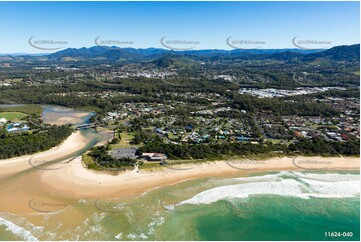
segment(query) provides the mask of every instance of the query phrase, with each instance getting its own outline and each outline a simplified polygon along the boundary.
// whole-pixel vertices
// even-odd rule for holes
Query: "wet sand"
[[[156,171],[139,170],[139,174],[136,170],[121,173],[117,175],[113,175],[86,169],[83,165],[79,156],[61,169],[42,172],[40,177],[41,183],[47,187],[51,191],[72,197],[81,198],[107,198],[119,196],[128,196],[137,195],[155,188],[163,187],[169,185],[192,179],[205,177],[218,176],[224,176],[233,174],[246,175],[250,173],[291,170],[359,170],[359,158],[353,157],[294,157],[272,158],[268,160],[251,162],[234,160],[225,162],[225,161],[210,162],[198,164],[191,164],[169,167],[165,167]]]
[[[48,124],[57,125],[62,125],[71,123],[74,124],[79,124],[83,122],[83,118],[87,117],[90,114],[87,112],[82,112],[84,113],[80,113],[68,114],[65,118],[62,113],[57,114],[55,113],[51,113],[45,114],[43,118],[45,119]]]
[[[246,176],[252,173],[276,171],[313,169],[324,170],[359,170],[359,158],[353,157],[287,157],[253,161],[249,160],[239,160],[217,161],[161,167],[151,170],[142,169],[112,174],[90,170],[84,167],[80,156],[72,160],[68,158],[63,162],[58,162],[48,166],[44,169],[34,169],[34,164],[55,160],[62,160],[83,149],[89,144],[89,139],[77,131],[72,134],[62,144],[47,151],[0,161],[0,194],[0,205],[3,211],[16,214],[21,214],[36,224],[40,224],[41,216],[33,216],[36,211],[29,206],[29,201],[56,202],[64,202],[68,204],[76,203],[81,199],[95,198],[93,199],[122,197],[129,196],[135,196],[151,190],[193,179],[209,177],[226,177],[231,175]],[[98,145],[112,138],[112,131],[99,129],[106,137]]]
[[[77,204],[80,199],[101,199],[136,196],[148,191],[193,179],[209,177],[246,176],[252,173],[276,171],[294,170],[303,171],[299,164],[307,163],[308,169],[347,170],[359,170],[359,158],[332,157],[328,158],[316,157],[289,157],[277,158],[249,163],[237,160],[229,161],[217,161],[160,168],[155,171],[143,170],[134,170],[113,175],[95,171],[85,168],[80,156],[67,163],[61,163],[61,168],[58,163],[49,166],[46,168],[60,168],[52,170],[39,170],[34,169],[27,173],[20,176],[16,174],[19,168],[15,165],[10,166],[11,162],[7,161],[7,166],[2,165],[2,172],[6,167],[6,174],[15,174],[0,181],[0,193],[5,195],[0,196],[0,205],[3,211],[23,216],[33,223],[38,225],[42,223],[42,215],[29,206],[32,201],[64,203],[69,205]],[[61,146],[69,147],[69,151],[77,147],[81,147],[84,141],[76,133]],[[29,165],[26,158],[14,158],[18,160],[16,164]],[[47,151],[46,154],[59,154],[54,151]],[[316,165],[311,162],[321,162]],[[326,168],[324,162],[328,163]]]

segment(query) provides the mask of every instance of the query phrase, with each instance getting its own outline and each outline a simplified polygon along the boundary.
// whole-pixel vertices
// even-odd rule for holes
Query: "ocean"
[[[285,171],[270,173],[255,173],[247,177],[231,176],[196,179],[162,188],[155,189],[135,197],[122,197],[111,199],[59,199],[45,204],[35,199],[28,203],[34,212],[25,214],[12,214],[5,211],[0,212],[0,240],[194,240],[349,240],[360,241],[360,177],[358,172],[347,171],[329,172],[301,172]]]

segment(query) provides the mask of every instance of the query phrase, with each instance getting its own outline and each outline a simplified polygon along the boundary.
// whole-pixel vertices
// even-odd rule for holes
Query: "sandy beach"
[[[4,210],[14,213],[29,213],[33,212],[27,203],[34,198],[43,201],[70,201],[76,202],[80,199],[95,198],[110,198],[134,196],[159,188],[193,179],[209,177],[246,176],[251,173],[292,170],[359,170],[359,158],[355,157],[293,157],[271,158],[267,160],[254,160],[240,159],[224,161],[215,161],[192,164],[157,166],[153,170],[145,169],[136,169],[119,173],[89,170],[83,165],[81,155],[72,160],[72,155],[87,146],[90,138],[85,137],[78,131],[69,136],[62,144],[47,151],[0,161],[0,177],[3,181],[0,185],[0,191],[8,196],[0,196],[0,204]],[[41,169],[34,169],[33,166],[58,159],[60,161]],[[113,134],[106,130],[98,129],[108,137],[97,145],[106,142]],[[40,217],[31,219],[40,223]],[[27,170],[30,172],[22,172]]]
[[[258,161],[237,160],[210,162],[198,164],[191,164],[161,168],[155,171],[139,170],[134,170],[121,173],[117,175],[112,175],[101,172],[86,169],[81,162],[81,156],[67,164],[62,169],[43,171],[40,177],[41,183],[51,190],[55,192],[74,197],[83,198],[127,196],[137,195],[153,189],[173,184],[192,179],[213,176],[224,176],[233,174],[246,175],[250,173],[270,171],[291,170],[352,170],[359,169],[359,158],[353,157],[294,157],[272,158],[268,160]]]
[[[28,155],[7,159],[0,160],[0,177],[3,177],[20,172],[28,169],[39,164],[48,162],[53,160],[60,159],[80,150],[86,146],[87,141],[85,137],[81,135],[79,131],[73,133],[61,144],[46,151],[37,153],[36,154]]]
[[[35,169],[27,173],[19,172],[30,167],[28,159],[32,156],[26,156],[7,160],[0,163],[2,179],[0,191],[7,196],[0,196],[0,205],[4,211],[16,214],[21,214],[35,224],[42,224],[42,216],[34,216],[34,210],[29,207],[29,201],[59,202],[63,201],[68,204],[74,204],[83,199],[107,199],[123,197],[133,197],[155,189],[164,187],[193,179],[211,177],[217,177],[246,176],[252,173],[256,173],[276,171],[301,171],[306,169],[337,170],[359,170],[359,158],[347,157],[330,157],[326,158],[320,157],[287,157],[253,161],[247,160],[214,161],[194,164],[160,167],[154,170],[133,170],[116,174],[110,174],[106,172],[90,170],[84,167],[80,156],[67,162],[56,163],[46,167],[48,169]],[[66,151],[70,153],[83,147],[86,142],[85,138],[78,133],[74,133],[62,145],[46,152],[39,153],[36,157],[48,158],[63,157]]]

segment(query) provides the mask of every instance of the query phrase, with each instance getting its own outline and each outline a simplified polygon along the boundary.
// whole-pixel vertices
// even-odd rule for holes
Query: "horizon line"
[[[360,45],[360,43],[357,43],[353,44],[347,44],[337,45],[327,48],[304,49],[295,47],[275,48],[258,48],[242,49],[238,48],[228,49],[218,49],[220,48],[213,49],[209,48],[203,49],[199,49],[177,50],[165,48],[155,47],[148,47],[144,48],[140,47],[129,47],[107,46],[103,46],[95,45],[87,47],[83,46],[84,47],[74,47],[62,48],[57,50],[53,52],[38,52],[32,53],[20,52],[4,53],[0,53],[0,55],[4,56],[5,55],[15,55],[19,56],[24,55],[47,55],[55,53],[69,49],[77,49],[77,50],[85,48],[85,49],[89,49],[94,47],[105,48],[109,50],[125,49],[144,50],[151,49],[155,49],[175,52],[179,52],[204,51],[255,51],[260,50],[258,51],[265,50],[289,50],[312,51],[322,51],[331,49],[335,47],[346,46]]]

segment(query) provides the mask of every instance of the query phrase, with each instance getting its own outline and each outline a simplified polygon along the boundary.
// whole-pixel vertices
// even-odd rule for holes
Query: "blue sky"
[[[11,53],[20,52],[33,53],[46,52],[34,48],[28,44],[29,38],[33,36],[37,40],[67,41],[62,47],[89,47],[95,45],[94,40],[98,35],[102,39],[135,42],[126,46],[135,48],[162,47],[159,40],[164,36],[169,40],[183,40],[200,42],[193,47],[197,49],[230,49],[225,40],[230,36],[235,40],[263,41],[262,48],[293,48],[292,39],[297,35],[299,39],[331,41],[330,47],[338,45],[359,43],[360,30],[359,17],[360,19],[359,2],[0,2],[0,53]]]

